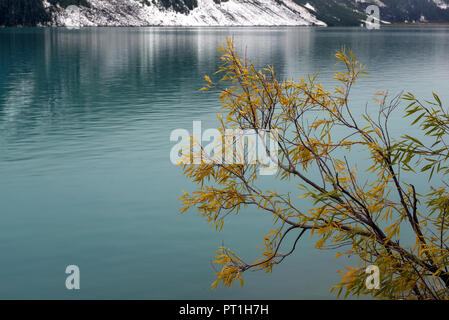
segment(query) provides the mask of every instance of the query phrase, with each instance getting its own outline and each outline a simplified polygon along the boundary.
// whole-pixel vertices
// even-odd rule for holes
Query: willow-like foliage
[[[449,133],[449,113],[435,93],[433,101],[422,102],[409,93],[390,98],[387,93],[378,92],[375,98],[378,109],[374,115],[351,109],[349,99],[351,89],[360,78],[367,75],[365,67],[357,61],[351,51],[343,48],[334,55],[343,70],[334,76],[338,83],[332,90],[326,90],[314,75],[297,81],[278,79],[272,66],[259,69],[245,58],[239,57],[230,38],[220,49],[222,64],[216,73],[222,78],[216,83],[206,76],[206,90],[219,90],[224,116],[219,118],[223,135],[226,128],[278,131],[278,154],[269,156],[278,161],[277,179],[297,182],[298,187],[282,194],[274,190],[261,190],[257,164],[233,164],[209,159],[198,164],[181,161],[186,176],[199,185],[193,193],[183,192],[181,213],[194,206],[218,230],[222,229],[225,218],[231,213],[238,214],[243,207],[254,207],[274,217],[273,230],[263,237],[260,258],[248,263],[229,248],[219,248],[214,262],[218,267],[217,277],[212,287],[233,285],[236,281],[243,285],[242,275],[248,270],[270,271],[296,250],[306,232],[316,240],[316,248],[335,250],[337,257],[344,255],[358,258],[358,263],[341,271],[341,282],[331,289],[344,296],[366,294],[385,299],[445,299],[449,297],[448,249],[447,242],[449,195],[444,176],[449,170],[448,162],[449,150],[446,140]],[[389,130],[392,114],[400,112],[411,119],[411,132],[415,132],[425,143],[410,135],[392,137]],[[370,265],[379,266],[381,282],[379,290],[368,290],[365,284],[367,275],[364,270]],[[202,149],[187,148],[184,160],[204,156]],[[428,191],[419,193],[411,181],[421,181]],[[364,169],[359,172],[355,161],[362,152],[366,159],[358,164]],[[311,208],[304,210],[297,199],[310,202]],[[197,150],[193,156],[187,150]]]

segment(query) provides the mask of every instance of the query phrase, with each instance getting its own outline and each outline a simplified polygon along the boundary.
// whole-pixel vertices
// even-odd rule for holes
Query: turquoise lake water
[[[180,203],[176,201],[183,189],[191,190],[191,185],[168,159],[173,144],[169,140],[171,130],[181,128],[192,130],[192,121],[202,120],[204,128],[213,127],[219,107],[216,93],[200,93],[203,74],[212,74],[218,66],[220,57],[215,48],[229,36],[233,36],[238,49],[259,64],[272,63],[282,77],[296,78],[320,71],[320,77],[325,84],[332,84],[331,74],[337,70],[333,53],[343,45],[352,48],[360,61],[368,66],[371,76],[358,84],[353,94],[352,107],[362,112],[377,90],[388,90],[393,94],[406,90],[428,99],[436,92],[449,104],[449,28],[384,28],[376,32],[358,28],[100,28],[76,30],[31,28],[31,29],[0,29],[0,298],[48,299],[52,298],[194,299],[245,298],[262,299],[333,298],[328,289],[339,280],[337,270],[349,264],[344,259],[334,260],[334,252],[314,250],[312,241],[307,237],[295,254],[274,270],[273,274],[247,273],[244,288],[210,290],[214,270],[211,265],[215,249],[223,243],[248,258],[256,258],[262,235],[270,230],[271,218],[250,209],[239,217],[231,216],[222,233],[216,233],[194,210],[179,216]],[[81,290],[69,292],[65,286],[65,267],[72,264],[79,265],[81,273]],[[391,129],[394,134],[410,133],[408,122],[397,116]]]

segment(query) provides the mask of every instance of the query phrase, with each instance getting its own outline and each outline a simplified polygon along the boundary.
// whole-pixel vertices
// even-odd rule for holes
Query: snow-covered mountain
[[[85,5],[80,5],[79,20],[82,26],[144,26],[148,25],[191,26],[207,26],[302,25],[360,25],[366,18],[365,8],[369,5],[374,4],[380,7],[381,20],[392,22],[449,22],[449,0],[80,0],[49,0],[54,4],[44,1],[45,6],[52,11],[52,25],[66,25],[68,21],[73,21],[73,13],[63,9],[63,3],[78,2]]]
[[[449,0],[0,0],[0,26],[35,25],[68,26],[75,24],[82,26],[259,26],[263,25],[276,26],[310,25],[327,26],[341,25],[346,26],[360,26],[366,19],[365,8],[373,3],[380,7],[381,20],[389,22],[449,22]]]
[[[271,26],[282,25],[314,25],[325,26],[326,24],[315,17],[311,10],[290,0],[229,0],[225,1],[213,0],[197,0],[193,1],[179,0],[155,0],[151,1],[131,0],[88,0],[89,6],[79,6],[79,10],[65,9],[59,5],[52,5],[44,0],[44,5],[52,15],[51,25],[64,26],[78,23],[82,26],[147,26],[151,25],[176,26],[258,26],[267,25]]]

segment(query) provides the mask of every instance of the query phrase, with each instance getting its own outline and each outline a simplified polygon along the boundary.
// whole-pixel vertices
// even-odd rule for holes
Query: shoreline
[[[47,28],[52,29],[65,28],[76,29],[99,28],[281,28],[351,28],[365,28],[361,26],[350,25],[334,26],[312,25],[290,25],[285,25],[106,25],[88,26],[84,26],[77,28],[64,26],[46,25],[25,26],[21,25],[13,26],[4,26],[0,25],[0,29],[17,28],[17,29],[36,28]],[[401,27],[405,28],[410,27],[449,27],[449,22],[441,22],[437,23],[395,23],[381,24],[381,28],[388,27]]]
[[[381,24],[382,27],[449,27],[449,22],[430,22],[428,23],[395,23],[385,24]]]
[[[327,28],[330,26],[316,25],[318,24],[304,25],[294,25],[290,24],[268,25],[259,24],[253,25],[225,25],[227,24],[219,25],[167,25],[156,24],[152,25],[106,25],[84,26],[78,27],[58,25],[45,25],[25,26],[21,25],[13,26],[4,26],[0,25],[0,29],[15,28],[19,29],[32,28],[50,28],[48,29],[57,28],[84,29],[87,28],[150,28],[148,27],[157,28],[155,27],[167,28],[171,27],[176,28],[260,28],[258,27],[265,28],[287,27],[296,28],[300,27],[309,28]],[[354,27],[356,28],[360,26],[351,26],[335,26],[338,27]]]

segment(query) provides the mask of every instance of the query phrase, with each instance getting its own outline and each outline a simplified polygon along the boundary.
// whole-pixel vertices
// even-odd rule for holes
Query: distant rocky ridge
[[[301,5],[309,5],[313,6],[315,10],[311,10],[317,18],[330,26],[341,25],[359,25],[361,20],[366,20],[365,9],[370,5],[377,5],[380,9],[381,20],[387,22],[395,23],[434,22],[444,22],[449,23],[449,0],[295,0],[295,2]]]
[[[318,25],[325,26],[326,24],[319,20],[305,7],[297,4],[291,0],[163,0],[88,0],[89,6],[81,6],[77,19],[82,26],[148,26],[152,25],[161,26],[255,26],[267,25],[271,26],[282,25]],[[60,6],[53,6],[44,1],[44,5],[52,14],[51,25],[63,26],[74,21],[73,13]]]
[[[81,26],[264,26],[292,26],[297,25],[308,26],[312,25],[321,26],[360,26],[366,18],[365,10],[368,5],[374,4],[380,7],[382,21],[391,22],[449,22],[449,0],[0,0],[0,26],[33,26],[37,25],[48,26],[67,26],[75,23]],[[73,5],[77,6],[77,10],[70,10]]]

